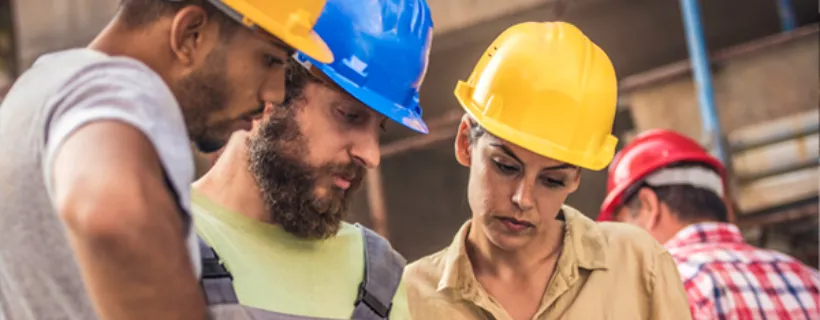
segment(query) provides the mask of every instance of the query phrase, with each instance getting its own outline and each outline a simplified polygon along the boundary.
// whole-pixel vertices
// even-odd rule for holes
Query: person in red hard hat
[[[751,246],[745,242],[738,228],[729,222],[726,201],[726,170],[721,162],[707,153],[697,142],[676,132],[667,130],[651,130],[640,135],[618,153],[610,166],[607,186],[608,194],[602,206],[598,221],[619,221],[636,225],[646,230],[671,253],[677,264],[690,304],[693,319],[820,319],[820,273],[784,254]]]

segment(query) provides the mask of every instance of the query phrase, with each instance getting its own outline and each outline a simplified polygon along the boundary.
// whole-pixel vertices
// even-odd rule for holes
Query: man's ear
[[[466,167],[470,167],[471,163],[471,159],[472,147],[470,139],[470,120],[469,116],[465,114],[462,118],[462,120],[459,126],[455,141],[455,152],[456,160],[462,165]]]
[[[171,25],[170,36],[170,46],[173,53],[179,62],[186,66],[194,65],[198,59],[203,59],[207,56],[205,48],[209,41],[214,41],[210,38],[218,37],[218,30],[214,24],[209,22],[209,17],[202,7],[193,5],[189,5],[178,11],[173,18]]]
[[[661,206],[662,205],[655,192],[651,188],[645,187],[639,190],[637,196],[640,203],[640,207],[643,212],[642,214],[648,214],[646,221],[646,229],[652,231],[660,222]]]

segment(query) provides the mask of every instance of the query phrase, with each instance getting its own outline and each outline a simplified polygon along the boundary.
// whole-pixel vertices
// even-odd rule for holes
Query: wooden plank
[[[738,227],[743,228],[751,228],[778,224],[814,216],[818,216],[818,210],[820,210],[820,205],[815,202],[808,204],[783,210],[773,212],[761,215],[748,216],[739,218],[737,222]],[[812,226],[816,228],[818,226]]]
[[[747,184],[739,186],[736,198],[740,211],[739,220],[742,213],[754,212],[782,205],[817,196],[820,191],[820,169],[816,166],[814,167],[757,180]]]
[[[760,146],[785,140],[796,136],[800,136],[808,134],[812,132],[817,132],[820,125],[820,110],[814,108],[807,111],[794,114],[758,124],[743,127],[729,133],[727,137],[729,143],[734,150],[740,151],[753,148]]]
[[[806,163],[814,163],[815,165],[820,157],[820,134],[815,133],[811,135],[788,140],[758,148],[734,154],[732,158],[734,173],[741,180],[751,177],[759,176],[768,172],[776,172],[785,170],[791,167],[796,167]]]

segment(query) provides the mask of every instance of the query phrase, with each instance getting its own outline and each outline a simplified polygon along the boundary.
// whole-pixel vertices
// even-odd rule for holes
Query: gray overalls
[[[365,264],[363,281],[359,286],[358,295],[355,301],[353,314],[350,319],[361,320],[376,320],[389,319],[389,315],[393,298],[398,288],[406,261],[399,253],[393,250],[388,241],[366,227],[356,224],[363,234]],[[206,296],[213,319],[248,320],[328,320],[326,319],[284,314],[240,305],[232,284],[232,276],[221,263],[215,251],[200,238],[199,241],[203,267],[201,285]]]

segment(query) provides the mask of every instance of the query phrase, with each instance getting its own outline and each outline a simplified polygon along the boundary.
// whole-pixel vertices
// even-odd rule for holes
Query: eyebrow
[[[278,38],[260,29],[256,29],[258,30],[254,30],[256,35],[260,36],[264,40],[269,44],[275,47],[284,51],[288,57],[293,56],[297,51],[292,47]]]
[[[520,160],[511,149],[505,145],[500,143],[492,143],[491,146],[498,148],[504,153],[518,162],[523,164],[523,161]],[[551,166],[541,169],[541,171],[552,171],[564,169],[574,169],[578,167],[565,163],[564,163],[559,165]]]

